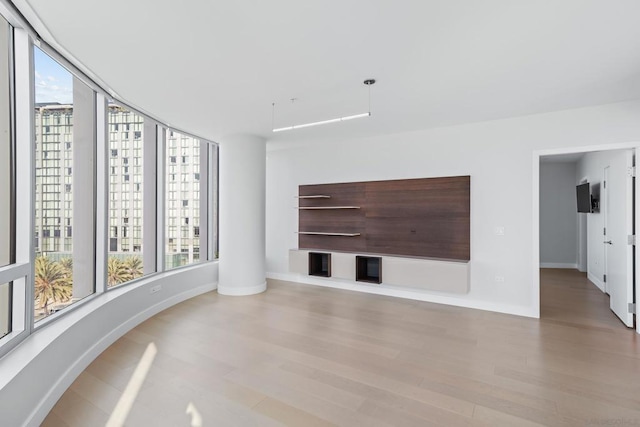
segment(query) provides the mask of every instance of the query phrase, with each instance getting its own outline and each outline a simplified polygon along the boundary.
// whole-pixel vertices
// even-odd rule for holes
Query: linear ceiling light
[[[363,83],[368,86],[369,90],[368,96],[369,98],[369,111],[365,113],[358,114],[347,116],[326,120],[284,127],[278,128],[273,128],[273,124],[275,112],[275,103],[272,103],[273,112],[272,113],[272,132],[279,132],[315,126],[345,121],[361,118],[367,117],[371,117],[371,94],[370,90],[371,86],[375,83],[375,79],[366,79]],[[292,101],[296,100],[294,98]]]

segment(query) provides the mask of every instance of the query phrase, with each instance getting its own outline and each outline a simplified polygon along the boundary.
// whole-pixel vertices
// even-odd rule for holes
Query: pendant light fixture
[[[272,103],[272,132],[279,132],[292,130],[333,123],[346,121],[360,118],[369,117],[371,116],[371,86],[376,83],[375,79],[368,79],[363,82],[368,88],[368,112],[347,116],[340,117],[321,121],[312,122],[296,125],[287,126],[287,127],[274,128],[275,110],[275,103]],[[292,98],[292,102],[294,102],[296,98]]]

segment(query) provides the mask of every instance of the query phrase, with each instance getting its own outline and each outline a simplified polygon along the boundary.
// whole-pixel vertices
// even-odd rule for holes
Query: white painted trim
[[[266,281],[258,285],[239,287],[234,285],[228,286],[218,284],[217,290],[220,295],[233,296],[246,296],[258,294],[263,292],[267,290],[267,285]]]
[[[532,230],[533,234],[532,239],[533,248],[532,271],[532,276],[531,293],[532,303],[536,311],[536,317],[540,318],[540,187],[540,156],[534,152],[532,162],[532,195],[533,199],[532,206]]]
[[[578,264],[576,263],[546,263],[542,262],[544,263],[540,263],[540,268],[562,269],[578,269]]]
[[[636,238],[639,233],[638,228],[640,226],[640,179],[638,178],[636,172],[635,187],[635,218]],[[640,335],[640,279],[636,274],[635,283],[635,301],[636,311],[635,315],[636,331]],[[635,257],[635,271],[638,272],[640,268],[640,244],[636,244],[633,249]],[[640,170],[640,147],[635,148],[634,166],[636,167],[636,171]]]
[[[590,281],[604,293],[606,292],[605,289],[605,283],[601,280],[591,273],[588,273],[587,276],[588,280]]]
[[[431,292],[427,293],[407,288],[382,284],[370,284],[332,278],[325,278],[313,277],[292,273],[281,273],[267,272],[267,278],[272,279],[292,282],[309,285],[320,286],[379,295],[390,296],[414,300],[481,310],[535,318],[539,317],[534,305],[532,307],[498,304],[489,301],[483,301],[469,300],[438,292]]]

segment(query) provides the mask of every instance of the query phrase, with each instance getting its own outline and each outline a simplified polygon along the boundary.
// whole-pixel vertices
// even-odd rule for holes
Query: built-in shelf
[[[328,195],[309,195],[307,196],[295,196],[295,198],[302,199],[327,199],[332,197]]]
[[[360,209],[360,207],[358,206],[327,206],[325,207],[297,207],[297,209],[304,210],[323,210],[342,209]]]
[[[356,281],[369,283],[380,284],[382,280],[382,257],[356,256]]]
[[[335,236],[354,237],[359,236],[362,234],[360,233],[345,233],[325,232],[297,232],[297,234],[310,235],[316,235]]]
[[[308,259],[309,268],[308,270],[308,274],[314,276],[331,277],[331,253],[321,253],[309,252]]]

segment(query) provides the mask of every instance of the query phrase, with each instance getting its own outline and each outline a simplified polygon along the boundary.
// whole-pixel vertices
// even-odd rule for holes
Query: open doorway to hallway
[[[591,313],[595,319],[607,319],[612,314],[627,327],[634,327],[634,235],[634,149],[624,149],[568,153],[539,157],[539,247],[541,299],[540,305],[542,317],[553,316],[566,321],[576,321],[586,324],[592,323],[586,316]],[[609,314],[604,315],[594,305],[595,301]]]

